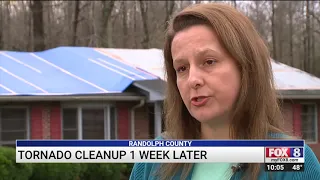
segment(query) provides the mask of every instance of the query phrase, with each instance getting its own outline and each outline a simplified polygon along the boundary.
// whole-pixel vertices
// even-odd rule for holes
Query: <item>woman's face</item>
[[[237,98],[240,87],[240,74],[234,59],[229,55],[219,42],[217,36],[209,27],[202,25],[197,25],[186,29],[176,34],[173,40],[171,49],[174,68],[176,70],[177,80],[177,86],[183,101],[188,110],[193,117],[202,123],[209,123],[218,119],[223,120],[227,120],[229,114]]]

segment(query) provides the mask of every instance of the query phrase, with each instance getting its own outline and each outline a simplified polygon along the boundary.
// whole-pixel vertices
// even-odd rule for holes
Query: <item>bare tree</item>
[[[277,51],[276,30],[276,8],[275,1],[271,1],[272,7],[272,14],[271,23],[272,39],[272,45],[273,43],[272,50],[273,58],[276,60],[278,60]]]
[[[315,22],[313,18],[312,17],[311,24],[311,30],[310,32],[312,37],[311,38],[312,43],[311,44],[311,52],[312,58],[309,58],[312,60],[311,65],[311,73],[316,73],[316,52],[315,50],[316,46],[315,39],[316,41],[315,30],[314,32],[315,28],[315,23],[313,22]],[[312,5],[312,10],[310,12],[313,12],[314,11],[315,3],[313,0]],[[309,13],[310,17],[312,15]]]
[[[233,4],[234,7],[237,8],[237,4],[236,0],[232,0]]]
[[[0,2],[0,11],[1,9],[0,16],[0,49],[3,49],[3,43],[4,45],[3,41],[3,37],[2,39],[4,28],[4,21],[3,19],[4,15],[3,4],[4,4],[1,0]]]
[[[7,27],[4,29],[2,29],[3,34],[2,38],[3,42],[3,48],[9,50],[15,50],[15,48],[11,42],[12,37],[11,32],[11,25],[10,27],[11,21],[11,14],[10,5],[10,1],[2,1],[2,3],[4,3],[3,11],[6,16],[2,16],[4,17],[3,22],[4,20],[3,24]]]
[[[30,9],[31,8],[33,20],[33,31],[34,51],[40,51],[45,50],[44,36],[44,32],[43,13],[43,6],[42,1],[33,1],[32,0]]]
[[[141,46],[145,49],[149,48],[149,44],[150,36],[148,26],[148,18],[147,14],[148,8],[148,2],[146,1],[139,0],[140,10],[142,21],[144,36],[144,37],[141,44],[143,45]]]
[[[320,16],[316,16],[313,12],[309,12],[310,14],[319,25],[320,25]],[[314,32],[320,35],[320,30],[318,29],[313,29]]]
[[[289,5],[289,14],[288,12],[289,20],[289,56],[290,60],[289,61],[289,65],[293,65],[294,60],[293,49],[293,27],[294,29],[293,24],[293,16],[292,3],[290,0]]]
[[[171,1],[165,1],[166,13],[165,17],[165,21],[164,30],[168,29],[167,28],[167,25],[170,18],[173,13],[175,5],[175,1],[173,0]]]
[[[76,46],[77,35],[77,31],[79,18],[80,7],[80,3],[79,1],[75,1],[74,4],[74,15],[72,31],[73,31],[72,35],[71,46]]]
[[[137,22],[136,24],[137,20],[137,17],[138,3],[135,2],[134,5],[134,7],[133,14],[134,12],[133,17],[133,21],[134,19],[133,24],[133,31],[134,35],[138,34],[137,33]],[[138,47],[138,43],[137,38],[135,38],[134,41],[134,47],[136,48]],[[133,36],[135,37],[137,36]]]
[[[303,69],[309,71],[310,69],[310,23],[309,6],[309,2],[310,1],[306,0],[305,5],[306,3],[306,20],[305,25],[304,42],[304,56],[305,54]]]
[[[123,34],[122,43],[123,48],[126,48],[127,47],[128,37],[128,22],[127,18],[128,16],[127,12],[128,14],[126,3],[126,1],[122,1],[121,8],[122,6],[123,17],[122,21],[123,25],[122,26],[123,30]]]

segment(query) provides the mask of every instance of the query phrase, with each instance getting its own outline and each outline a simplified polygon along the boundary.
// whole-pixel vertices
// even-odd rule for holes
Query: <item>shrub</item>
[[[107,179],[120,179],[121,175],[121,165],[123,164],[113,163],[114,164],[108,163],[89,163],[87,164],[86,165],[86,169],[85,171],[80,178],[82,180],[88,180]]]
[[[30,180],[76,180],[80,177],[82,172],[84,171],[83,167],[86,167],[80,164],[62,163],[38,163],[33,165],[33,174]]]
[[[30,164],[16,163],[16,155],[15,150],[14,148],[4,147],[0,147],[0,177],[5,177],[6,180],[29,180],[29,179],[32,174],[33,167],[32,164]]]
[[[134,164],[132,163],[124,163],[126,164],[122,164],[122,178],[125,179],[129,179],[132,169]]]

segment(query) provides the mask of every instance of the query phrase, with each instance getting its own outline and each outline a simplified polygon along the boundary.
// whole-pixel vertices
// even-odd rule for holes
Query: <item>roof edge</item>
[[[320,99],[320,90],[278,90],[278,98],[285,99]]]
[[[145,92],[144,94],[148,97],[148,100],[152,102],[155,101],[160,101],[164,100],[164,95],[165,83],[163,80],[159,79],[155,79],[155,80],[142,81],[138,82],[138,81],[133,83],[133,87],[134,86]],[[160,86],[153,86],[152,83],[157,83]],[[150,83],[152,84],[143,84],[145,83]]]
[[[133,101],[144,100],[147,98],[143,96],[133,95],[55,95],[57,96],[49,95],[40,95],[38,96],[0,96],[0,102],[3,101],[17,102],[26,101]]]

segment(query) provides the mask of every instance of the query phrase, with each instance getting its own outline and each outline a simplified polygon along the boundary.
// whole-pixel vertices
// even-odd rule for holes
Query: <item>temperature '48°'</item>
[[[294,164],[292,168],[292,170],[297,171],[302,171],[303,169],[303,164]]]

